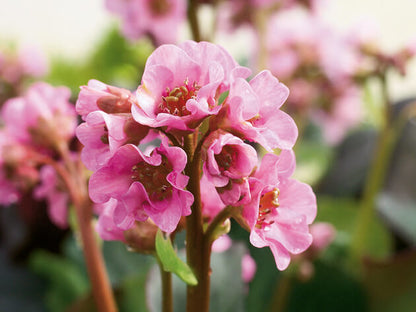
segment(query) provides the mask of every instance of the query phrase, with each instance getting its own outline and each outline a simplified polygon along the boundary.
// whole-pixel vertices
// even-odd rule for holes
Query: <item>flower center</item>
[[[162,96],[162,101],[159,107],[161,113],[166,113],[177,116],[186,116],[191,114],[186,107],[186,102],[190,99],[195,99],[197,93],[200,88],[195,82],[190,86],[186,80],[183,86],[177,87],[172,90],[167,88],[164,96]]]
[[[172,186],[166,179],[167,175],[172,171],[172,167],[168,161],[166,156],[162,155],[162,162],[160,166],[155,166],[151,165],[144,161],[140,162],[134,166],[133,165],[131,180],[139,182],[143,185],[152,201],[161,201],[171,196],[172,192]]]
[[[269,214],[276,210],[280,205],[278,199],[279,194],[280,192],[278,188],[273,189],[273,190],[261,195],[259,206],[259,213],[256,225],[255,226],[260,229],[269,226],[275,222],[272,220],[268,220],[269,218],[268,219]]]
[[[149,1],[150,10],[156,15],[159,16],[165,15],[167,13],[171,10],[171,3],[167,0],[146,0]]]
[[[232,145],[225,145],[222,150],[220,154],[215,155],[215,158],[219,167],[221,172],[222,172],[229,169],[233,163],[235,158],[236,158],[236,152]]]

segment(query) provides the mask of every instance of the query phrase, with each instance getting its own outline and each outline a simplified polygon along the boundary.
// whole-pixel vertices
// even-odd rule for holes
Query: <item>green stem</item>
[[[272,301],[271,300],[269,311],[272,312],[282,312],[286,310],[287,301],[292,287],[292,279],[291,275],[286,273],[282,273],[281,277],[275,289]]]
[[[209,312],[209,302],[210,280],[209,272],[210,268],[210,257],[211,249],[204,236],[200,192],[200,167],[201,157],[200,148],[193,150],[193,135],[185,137],[184,147],[188,157],[188,163],[185,169],[186,174],[189,176],[188,190],[194,195],[194,202],[191,208],[193,212],[186,219],[186,224],[187,228],[186,235],[186,243],[187,263],[192,269],[197,278],[198,282],[197,286],[192,286],[188,285],[187,290],[187,311],[190,312],[196,311],[203,312]]]
[[[222,226],[225,221],[231,217],[237,214],[237,212],[242,208],[231,206],[227,206],[227,207],[220,211],[212,221],[207,228],[205,232],[205,236],[207,241],[211,244],[215,239],[215,233],[218,227]]]
[[[172,275],[171,273],[164,270],[161,262],[159,258],[156,256],[159,266],[161,276],[162,290],[162,312],[173,312],[173,303],[172,284]]]
[[[360,205],[355,231],[352,238],[351,254],[354,267],[365,254],[365,250],[367,246],[371,223],[374,217],[374,209],[376,197],[383,185],[396,138],[397,138],[395,128],[392,123],[391,109],[391,105],[388,94],[385,72],[380,77],[383,93],[384,102],[383,113],[384,118],[380,132],[377,140],[376,147],[373,159],[366,181]]]
[[[189,0],[188,3],[188,12],[187,10],[188,19],[190,26],[192,34],[193,39],[198,42],[201,41],[201,38],[199,25],[197,15],[197,6],[198,8],[197,0]]]

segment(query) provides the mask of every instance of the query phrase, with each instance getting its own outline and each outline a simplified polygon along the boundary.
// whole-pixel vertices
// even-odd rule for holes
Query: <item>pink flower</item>
[[[222,111],[216,118],[212,120],[211,126],[221,128],[229,131],[247,140],[256,142],[269,150],[276,148],[285,149],[291,149],[295,143],[298,133],[296,125],[291,117],[279,109],[290,94],[288,88],[277,80],[269,71],[263,71],[257,75],[248,83],[245,79],[237,77],[231,85],[230,92]]]
[[[334,226],[329,223],[323,222],[319,222],[314,224],[310,227],[310,232],[313,237],[313,242],[310,248],[314,250],[312,251],[318,252],[323,250],[328,247],[329,244],[334,240],[336,233]]]
[[[22,68],[23,73],[29,76],[34,77],[41,77],[45,75],[48,70],[48,66],[47,61],[41,50],[34,46],[27,45],[20,48],[18,58],[19,58],[19,62]]]
[[[264,156],[259,169],[250,180],[252,201],[243,208],[243,216],[251,230],[250,241],[253,245],[260,248],[267,246],[271,248],[278,270],[284,270],[289,264],[291,254],[299,254],[308,248],[312,242],[312,236],[309,232],[308,226],[314,220],[316,213],[316,201],[315,196],[310,186],[290,178],[294,168],[294,158],[292,152],[283,151],[281,155],[268,154]]]
[[[54,168],[48,165],[44,165],[40,170],[40,176],[41,184],[37,186],[34,190],[34,197],[37,199],[46,199],[48,206],[48,213],[51,220],[54,224],[61,228],[65,228],[68,227],[68,207],[69,197],[68,193],[62,184],[63,184],[58,177]]]
[[[132,119],[131,114],[108,114],[102,111],[93,111],[86,116],[85,122],[78,126],[76,133],[77,137],[84,146],[81,155],[81,159],[87,168],[94,171],[106,163],[116,149],[125,144],[130,143],[138,145],[149,132],[149,128],[139,124]]]
[[[224,204],[229,205],[240,201],[249,194],[248,177],[257,163],[257,152],[253,147],[243,142],[240,138],[236,137],[229,133],[224,133],[218,131],[211,134],[206,140],[202,149],[203,167],[203,172],[209,182],[211,182],[217,189]]]
[[[215,252],[220,253],[224,252],[230,248],[232,244],[232,242],[231,238],[227,235],[222,235],[213,242],[212,247],[212,251]]]
[[[333,145],[339,143],[348,131],[350,129],[359,123],[363,115],[361,93],[357,86],[352,85],[343,87],[338,96],[333,98],[333,104],[329,111],[324,111],[320,110],[314,112],[312,117],[322,128],[324,138],[328,143]]]
[[[6,205],[17,202],[20,198],[22,193],[30,191],[39,181],[39,173],[37,168],[38,164],[33,158],[30,150],[24,145],[16,141],[14,137],[9,132],[3,129],[0,132],[0,203]]]
[[[66,87],[53,87],[43,82],[39,82],[32,85],[23,97],[12,98],[5,103],[2,110],[1,115],[9,132],[16,138],[16,140],[22,143],[45,147],[49,147],[54,146],[62,141],[68,141],[73,138],[76,125],[77,122],[73,105],[69,102],[70,92]]]
[[[108,10],[118,15],[122,18],[124,35],[130,39],[138,39],[147,34],[152,38],[157,45],[164,43],[172,43],[176,42],[178,31],[186,16],[186,0],[106,0],[106,6]]]
[[[191,214],[190,207],[193,201],[193,195],[184,189],[189,178],[181,173],[184,169],[187,161],[185,152],[178,147],[169,147],[164,139],[161,146],[153,150],[149,156],[144,155],[136,146],[129,144],[120,147],[103,167],[99,168],[90,178],[89,187],[91,199],[97,203],[103,203],[113,198],[121,201],[123,205],[118,205],[114,212],[114,218],[116,225],[123,229],[131,228],[135,220],[143,221],[150,217],[163,231],[172,232],[176,227],[181,217]]]
[[[131,113],[131,107],[136,100],[133,94],[128,90],[107,85],[97,80],[90,80],[87,86],[82,86],[76,104],[76,112],[85,120],[87,115],[91,112],[99,110],[109,114],[114,114]]]
[[[115,240],[124,241],[124,237],[123,230],[116,225],[114,221],[114,213],[116,209],[117,205],[121,205],[122,204],[112,197],[108,202],[105,203],[95,204],[94,209],[99,215],[98,221],[96,225],[96,230],[100,237],[104,240],[110,240],[108,241]]]
[[[210,221],[226,206],[221,199],[214,185],[210,182],[208,180],[206,176],[202,175],[200,182],[200,191],[202,207],[202,210],[204,217],[208,217]]]
[[[256,263],[249,253],[243,255],[241,266],[242,266],[242,279],[245,283],[249,283],[254,277],[257,269],[257,267]]]
[[[162,46],[155,50],[147,61],[141,84],[137,91],[137,105],[133,105],[132,112],[134,119],[141,124],[156,128],[161,127],[169,131],[173,130],[177,133],[191,132],[201,123],[203,119],[218,112],[221,107],[218,102],[220,95],[229,88],[230,80],[230,73],[235,69],[235,75],[247,77],[249,73],[248,69],[240,67],[228,53],[220,47],[210,43],[204,42],[199,43],[188,41],[179,46],[167,45]]]

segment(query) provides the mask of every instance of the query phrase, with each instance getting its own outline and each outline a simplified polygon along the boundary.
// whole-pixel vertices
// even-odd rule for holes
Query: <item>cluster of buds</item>
[[[102,239],[132,241],[132,230],[147,221],[169,234],[184,228],[182,219],[199,209],[207,226],[226,211],[251,233],[250,238],[252,244],[257,247],[270,246],[279,269],[285,269],[289,264],[291,254],[298,254],[307,249],[312,242],[309,226],[317,215],[315,195],[309,186],[291,178],[295,167],[295,158],[292,150],[297,138],[297,128],[292,118],[280,109],[290,91],[268,71],[261,72],[248,82],[247,78],[251,73],[249,69],[241,66],[221,47],[205,42],[188,41],[178,46],[162,45],[148,58],[141,83],[134,93],[93,80],[81,89],[75,108],[84,121],[77,129],[77,136],[84,145],[82,157],[87,167],[93,171],[89,183],[90,198],[101,207],[98,228]],[[260,145],[268,152],[260,159],[253,144]]]
[[[22,92],[25,82],[29,79],[42,77],[47,72],[47,64],[44,56],[41,51],[31,46],[23,46],[16,52],[6,50],[4,51],[0,51],[0,106],[9,98],[17,96]]]

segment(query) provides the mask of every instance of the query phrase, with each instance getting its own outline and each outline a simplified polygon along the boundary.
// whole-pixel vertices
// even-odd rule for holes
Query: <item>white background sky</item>
[[[16,40],[22,42],[36,44],[49,54],[61,54],[71,58],[80,59],[93,48],[94,44],[103,32],[107,30],[113,20],[104,8],[104,0],[0,0],[0,47],[5,41]],[[326,18],[341,28],[346,28],[361,18],[370,17],[378,24],[382,46],[390,50],[395,50],[412,40],[416,40],[416,0],[326,0],[331,6],[331,10],[326,14]],[[394,98],[416,94],[416,60],[410,65],[409,76],[405,79],[394,78],[391,90]]]

